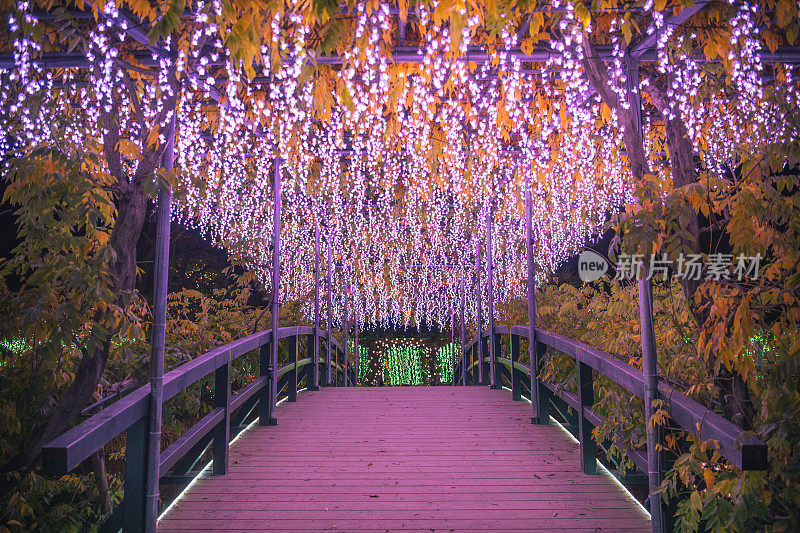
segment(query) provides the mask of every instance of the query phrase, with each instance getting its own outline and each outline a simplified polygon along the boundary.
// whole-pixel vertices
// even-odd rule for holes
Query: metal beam
[[[631,56],[641,61],[650,61],[649,57],[653,52],[658,41],[659,33],[652,33],[644,38],[641,42],[635,45],[631,49]],[[685,7],[678,13],[666,18],[664,22],[665,26],[676,26],[683,23],[696,13],[705,9],[709,2],[705,0],[697,0],[694,6],[690,7]],[[647,54],[648,58],[644,58]]]
[[[70,52],[46,52],[37,58],[32,58],[32,62],[43,69],[77,68],[89,68],[93,66],[83,53]],[[795,64],[800,63],[800,46],[779,46],[774,53],[764,47],[759,51],[768,62]],[[561,55],[557,50],[543,49],[527,54],[517,49],[506,51],[509,55],[518,59],[522,62],[542,63],[553,57]],[[425,57],[414,52],[396,51],[390,57],[391,62],[398,64],[412,64],[421,63]],[[477,50],[454,60],[444,60],[444,63],[463,62],[485,63],[491,59],[486,52]],[[131,52],[136,61],[145,67],[158,67],[158,61],[152,59],[152,52],[145,50]],[[635,48],[631,54],[640,61],[649,62],[658,60],[656,50]],[[342,55],[316,57],[316,65],[338,66],[343,63]],[[15,69],[13,54],[0,54],[0,69]],[[601,59],[610,61],[614,58],[609,47],[597,47]],[[207,66],[222,66],[226,63],[221,61],[211,62]],[[268,77],[255,79],[259,83],[268,82]],[[344,151],[341,155],[355,155]],[[703,57],[698,55],[699,61]]]

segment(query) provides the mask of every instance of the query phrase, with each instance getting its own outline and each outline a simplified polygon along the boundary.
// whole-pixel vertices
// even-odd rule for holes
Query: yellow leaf
[[[709,488],[713,487],[715,481],[715,477],[713,471],[707,468],[703,470],[703,472],[704,480],[707,487]]]
[[[520,46],[522,52],[529,55],[532,54],[533,50],[533,40],[532,38],[528,38],[523,40]]]
[[[398,0],[399,17],[401,22],[404,23],[407,21],[408,9],[408,0]]]
[[[601,103],[600,105],[601,115],[604,120],[608,120],[611,116],[611,111],[609,107],[609,106],[602,102]]]
[[[624,38],[625,38],[626,44],[630,44],[632,37],[632,30],[630,21],[625,21],[622,26],[622,30]]]
[[[159,127],[153,127],[148,134],[147,143],[147,147],[156,146],[158,142],[159,138]]]

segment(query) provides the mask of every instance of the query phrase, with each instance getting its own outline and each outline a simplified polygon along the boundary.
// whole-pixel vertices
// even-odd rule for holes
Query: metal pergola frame
[[[155,531],[158,504],[159,456],[165,343],[171,209],[171,190],[163,188],[158,192],[154,312],[150,379],[152,408],[150,413],[146,483],[145,524],[149,531]],[[488,351],[479,336],[480,383],[490,382],[492,387],[499,388],[501,377],[496,370],[497,356],[494,344],[493,264],[491,224],[487,223],[486,234],[474,239],[476,262],[477,319],[479,333],[483,322],[480,284],[481,248],[485,239],[489,322]],[[639,304],[645,380],[645,406],[648,418],[653,399],[659,398],[650,281],[642,279],[639,284]],[[273,196],[274,210],[272,274],[272,331],[278,331],[279,307],[278,294],[280,261],[281,158],[276,158],[274,164]],[[528,338],[536,339],[535,265],[533,256],[532,201],[528,176],[525,191],[525,221],[526,229]],[[661,481],[657,430],[647,424],[648,473],[653,531],[663,532],[665,527],[659,495],[653,493]],[[166,53],[158,44],[150,44],[147,25],[134,21],[132,14],[122,14],[128,25],[123,31],[143,48],[128,52],[144,67],[159,65],[152,55],[165,57]],[[433,265],[412,265],[421,268],[460,268],[459,285],[450,301],[451,345],[455,346],[455,299],[459,297],[461,350],[466,346],[465,299],[465,269],[470,266],[461,261],[455,264]],[[45,69],[77,69],[93,66],[82,52],[44,52],[32,62]],[[536,341],[529,342],[531,367],[530,384],[533,423],[544,424],[548,422],[543,415],[538,374],[541,363]],[[277,396],[275,373],[277,366],[278,343],[272,341],[267,369],[270,381],[268,410],[260,418],[260,425],[277,425],[275,412]],[[657,36],[653,34],[630,46],[631,69],[637,71],[641,63],[655,61]],[[315,220],[315,300],[314,305],[315,339],[319,334],[320,234],[319,222]],[[542,63],[561,52],[546,48],[538,48],[529,54],[519,49],[505,50],[511,57],[525,63]],[[421,63],[424,57],[420,48],[396,46],[389,57],[393,63]],[[765,52],[764,56],[776,63],[800,64],[800,47],[781,47],[775,52]],[[665,24],[680,25],[696,13],[708,7],[708,1],[698,1],[694,6],[667,17]],[[332,246],[327,238],[327,333],[331,334]],[[474,47],[456,61],[482,63],[489,61],[489,53]],[[173,166],[174,118],[161,165],[169,171]],[[629,84],[628,99],[637,117],[641,118],[641,104],[637,85]],[[344,62],[341,56],[331,55],[309,60],[317,65],[338,66]],[[346,296],[344,322],[344,364],[348,365],[348,313]],[[41,21],[60,21],[61,14],[40,11],[33,14]],[[91,11],[72,10],[66,14],[76,20],[95,18]],[[315,345],[313,388],[319,386],[318,340]],[[330,341],[326,360],[325,385],[330,385],[332,358]],[[13,55],[0,55],[0,69],[14,69]],[[596,46],[602,60],[612,59],[612,49],[606,46]],[[538,7],[530,12],[554,13],[564,9]],[[399,26],[398,42],[405,45],[405,24]],[[342,149],[340,156],[356,155],[352,149]],[[521,155],[522,151],[509,148],[506,155]],[[489,365],[483,365],[484,351],[489,352]],[[227,61],[222,59],[206,66],[221,66]],[[211,91],[212,99],[219,101],[219,91]],[[356,359],[358,355],[358,329],[355,333]],[[461,369],[462,385],[466,385],[465,370]],[[488,223],[492,213],[491,207],[486,214]],[[393,9],[390,14],[398,16],[399,10]],[[184,17],[192,17],[195,13],[185,12]],[[340,14],[350,15],[344,7]]]

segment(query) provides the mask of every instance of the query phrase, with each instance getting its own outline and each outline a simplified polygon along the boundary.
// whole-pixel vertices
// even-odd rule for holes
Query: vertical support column
[[[653,413],[653,402],[659,397],[658,390],[657,365],[652,306],[652,287],[649,279],[644,274],[638,282],[640,325],[643,357],[644,389],[644,404],[647,442],[649,498],[652,529],[653,533],[662,533],[666,531],[666,522],[663,515],[663,508],[660,494],[654,493],[662,481],[661,460],[658,448],[660,441],[660,430],[649,422]],[[640,81],[638,59],[626,54],[628,100],[633,116],[637,136],[642,139]]]
[[[359,320],[358,307],[354,305],[354,352],[355,350],[354,359],[354,374],[355,372],[354,386],[358,386],[358,382],[359,376],[358,377],[359,367],[359,357],[360,353],[359,346]]]
[[[591,434],[594,427],[584,416],[584,408],[591,408],[594,402],[593,381],[593,372],[590,366],[578,360],[576,361],[577,369],[578,414],[578,434],[580,443],[581,455],[581,463],[583,472],[587,474],[597,474],[596,446]]]
[[[465,350],[465,364],[466,368],[465,379],[465,385],[470,386],[474,385],[474,369],[473,365],[474,361],[474,345]]]
[[[538,419],[531,418],[532,423],[546,425],[550,423],[551,395],[550,391],[537,379],[535,383],[536,391],[531,393],[537,396],[540,402],[538,412],[539,416]],[[541,371],[541,361],[548,347],[543,343],[535,341],[535,359]]]
[[[306,358],[311,359],[319,353],[318,344],[316,350],[313,344],[314,340],[319,341],[319,335],[307,335]],[[312,388],[312,384],[314,379],[314,368],[313,363],[305,366],[306,370],[305,372],[306,380],[306,388],[309,390],[319,390],[319,386],[315,389]]]
[[[270,340],[259,348],[259,372],[261,377],[266,379],[264,384],[258,392],[259,426],[268,426],[270,417],[270,391],[269,370],[271,355],[271,344],[276,341],[272,331],[269,331]]]
[[[514,401],[520,401],[522,397],[521,372],[514,367],[519,360],[520,350],[519,336],[515,334],[511,334],[510,337],[511,373],[511,379],[512,397]]]
[[[497,384],[492,387],[498,389],[502,389],[503,377],[501,372],[499,358],[502,353],[502,338],[501,334],[493,333],[490,341],[493,345],[495,362],[493,366],[495,368],[495,372],[494,376]]]
[[[224,412],[223,419],[213,428],[212,461],[212,475],[225,475],[229,462],[230,418],[229,406],[231,393],[231,354],[229,350],[226,354],[227,360],[226,364],[216,369],[214,376],[215,387],[213,401],[214,408],[222,408]]]
[[[326,363],[326,385],[330,386],[336,382],[332,380],[332,358],[333,354],[332,331],[332,249],[331,240],[332,236],[330,228],[326,217],[327,239],[326,237],[327,251],[327,273],[326,277],[327,291],[326,297],[327,305],[327,333],[328,337]]]
[[[158,193],[156,251],[154,270],[154,306],[152,332],[150,366],[150,384],[149,425],[146,446],[146,489],[144,503],[144,530],[155,532],[157,522],[159,497],[161,429],[162,423],[163,385],[168,284],[171,207],[171,189],[162,187]],[[166,133],[166,143],[160,166],[167,171],[172,171],[174,156],[175,115],[174,112]]]
[[[320,308],[319,301],[320,271],[320,239],[319,216],[318,211],[315,210],[315,263],[314,274],[315,278],[314,295],[314,331],[313,338],[310,338],[308,342],[313,343],[313,350],[309,351],[313,360],[312,364],[309,368],[309,372],[307,380],[307,386],[310,390],[315,391],[319,389],[319,348]]]
[[[289,352],[291,357],[293,357],[293,365],[288,377],[287,388],[288,402],[296,402],[298,383],[298,352],[299,348],[298,337],[296,333],[289,338]]]
[[[472,366],[472,373],[470,376],[471,385],[481,385],[481,340],[477,338],[472,346],[472,360],[469,362]]]
[[[450,306],[451,324],[450,354],[451,364],[451,385],[454,386],[456,385],[456,369],[457,361],[456,357],[455,340],[455,315],[453,303],[451,302]]]
[[[486,224],[486,257],[488,309],[489,331],[488,344],[489,342],[489,364],[490,386],[494,389],[499,389],[501,386],[502,378],[499,371],[497,358],[499,353],[495,336],[495,326],[493,296],[493,257],[492,234],[492,204],[487,205]]]
[[[145,524],[146,517],[144,512],[146,497],[146,468],[148,448],[148,434],[149,416],[144,416],[127,429],[126,436],[126,452],[124,480],[128,488],[125,492],[122,503],[123,523],[122,528],[124,533],[138,533],[146,529]]]
[[[644,390],[644,404],[647,444],[649,499],[652,527],[654,533],[662,533],[665,529],[662,504],[660,494],[655,492],[662,480],[661,463],[658,447],[660,440],[660,433],[659,428],[649,422],[654,413],[653,402],[659,398],[655,339],[654,332],[652,308],[652,297],[650,280],[644,276],[638,281],[640,325],[643,353],[643,369],[645,385]]]
[[[349,352],[349,308],[348,304],[349,294],[349,282],[346,281],[345,288],[344,311],[343,328],[344,326],[344,342],[343,365],[342,364],[343,372],[343,386],[347,387],[349,382],[348,372]],[[345,276],[348,273],[344,272]]]
[[[337,368],[337,376],[336,380],[337,386],[343,386],[345,385],[343,368],[345,363],[344,358],[344,354],[343,350],[337,349],[337,359],[338,363]]]
[[[549,424],[549,414],[545,413],[546,408],[542,405],[545,399],[541,394],[542,390],[538,377],[541,370],[540,354],[545,353],[539,349],[536,336],[535,269],[533,250],[532,205],[532,196],[529,169],[526,169],[525,190],[525,202],[526,236],[525,244],[527,260],[527,298],[530,380],[530,389],[532,408],[531,422],[535,424]]]
[[[276,157],[274,165],[273,198],[274,203],[273,232],[272,294],[272,336],[270,360],[268,368],[269,388],[269,396],[267,425],[277,425],[277,367],[278,353],[279,303],[280,235],[281,205],[282,198],[281,191],[281,175],[282,159]]]
[[[462,387],[467,385],[466,377],[467,367],[467,354],[465,350],[466,342],[465,304],[466,306],[465,298],[464,266],[462,264],[460,286],[461,297],[460,314],[461,340],[461,344],[459,352],[460,361],[462,366],[461,373]]]
[[[475,263],[476,281],[475,285],[476,289],[477,303],[477,331],[478,333],[476,347],[477,345],[477,365],[473,367],[473,385],[477,380],[477,384],[483,385],[483,362],[482,337],[482,299],[480,277],[480,272],[481,240],[479,236],[476,240],[476,259]],[[477,373],[477,379],[474,378]]]
[[[479,348],[480,366],[479,366],[481,374],[481,384],[491,387],[490,374],[491,360],[487,361],[485,360],[490,359],[490,353],[489,349],[491,342],[487,332],[487,336],[480,339]]]

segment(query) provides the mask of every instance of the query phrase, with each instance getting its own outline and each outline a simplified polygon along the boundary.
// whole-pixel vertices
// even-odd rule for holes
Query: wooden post
[[[345,364],[344,351],[337,349],[337,361],[339,362],[337,370],[337,386],[345,386],[345,381],[343,369]]]
[[[259,350],[259,373],[261,378],[267,378],[266,382],[257,393],[258,397],[259,422],[258,426],[268,426],[271,412],[269,407],[270,399],[270,393],[269,370],[271,355],[271,343],[275,341],[276,335],[270,332],[271,337],[269,342],[262,345]]]
[[[493,296],[493,257],[492,234],[492,204],[487,205],[486,224],[486,258],[487,280],[487,286],[488,324],[489,335],[488,337],[489,359],[489,379],[491,388],[496,389],[501,388],[502,378],[497,367],[498,361],[499,350],[497,350],[497,341],[495,333],[495,326]]]
[[[521,372],[514,367],[519,360],[520,352],[519,340],[519,336],[514,334],[510,334],[511,375],[512,397],[514,401],[520,401],[522,397]]]
[[[493,346],[495,361],[494,365],[491,366],[495,368],[495,379],[497,380],[496,385],[492,387],[498,390],[502,388],[503,379],[500,367],[499,357],[502,355],[502,336],[497,333],[493,333],[490,337],[489,341]]]
[[[281,207],[281,173],[282,159],[276,157],[274,167],[273,200],[274,204],[273,229],[273,253],[272,276],[272,334],[271,351],[268,370],[269,388],[269,398],[267,420],[267,425],[277,425],[277,376],[279,313],[280,233]]]
[[[578,431],[581,453],[581,463],[584,474],[597,474],[596,446],[592,436],[592,429],[595,427],[588,421],[584,415],[584,408],[591,408],[594,402],[593,381],[593,376],[592,369],[589,365],[576,360],[577,373],[578,413],[577,412]]]
[[[306,358],[311,359],[319,355],[319,347],[318,342],[316,350],[312,343],[316,340],[319,341],[319,335],[307,335]],[[319,390],[318,385],[316,389],[312,388],[312,384],[314,380],[314,376],[315,370],[313,364],[309,364],[305,366],[306,388],[309,390]],[[320,368],[317,364],[317,370]]]
[[[487,331],[487,336],[481,338],[479,344],[480,348],[479,352],[480,362],[481,384],[491,387],[490,375],[491,359],[487,363],[486,359],[490,357],[490,339]]]
[[[538,411],[539,418],[535,420],[532,416],[531,423],[546,425],[550,423],[550,407],[551,409],[550,391],[537,379],[535,383],[536,394],[539,400]],[[536,341],[535,344],[535,361],[540,362],[548,347],[543,343]]]
[[[157,227],[154,279],[154,307],[152,329],[150,368],[150,384],[149,429],[146,444],[147,455],[145,464],[146,474],[144,481],[146,487],[144,505],[145,520],[143,526],[145,531],[155,532],[157,524],[159,496],[161,432],[162,420],[164,361],[165,357],[166,317],[168,288],[171,209],[171,190],[167,187],[161,187],[158,192]],[[161,166],[167,171],[172,171],[174,158],[175,115],[174,112],[166,133],[167,137],[164,152],[161,159]]]
[[[296,333],[289,338],[289,352],[291,357],[293,357],[293,365],[288,377],[287,388],[288,402],[296,402],[298,383],[298,353],[299,347],[298,336]]]
[[[126,488],[122,502],[123,524],[122,528],[124,533],[139,533],[144,530],[146,517],[145,510],[146,476],[147,472],[146,468],[148,447],[147,446],[149,417],[145,415],[127,429],[126,436],[125,478]]]
[[[231,394],[231,355],[229,350],[227,356],[228,362],[216,369],[214,376],[215,384],[213,402],[214,408],[222,408],[224,412],[223,419],[213,428],[212,463],[212,475],[224,475],[227,470],[229,461],[230,417],[229,407]]]

